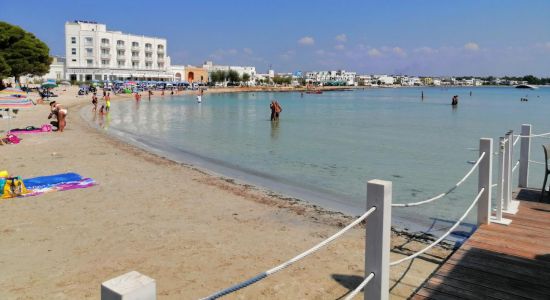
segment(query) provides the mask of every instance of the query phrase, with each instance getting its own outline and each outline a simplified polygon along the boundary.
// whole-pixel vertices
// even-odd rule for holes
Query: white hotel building
[[[65,22],[66,57],[66,79],[82,81],[99,80],[123,80],[127,79],[148,80],[173,80],[173,75],[170,66],[170,59],[167,55],[167,39],[128,34],[116,31],[107,31],[106,25],[85,21]]]

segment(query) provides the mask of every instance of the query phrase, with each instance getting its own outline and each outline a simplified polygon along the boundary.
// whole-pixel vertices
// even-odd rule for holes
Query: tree
[[[248,82],[249,81],[251,77],[250,74],[246,73],[243,73],[242,77],[242,81],[244,82]]]
[[[17,26],[12,25],[5,22],[0,22],[0,77],[11,76],[15,77],[17,83],[20,76],[29,74],[30,75],[40,76],[46,74],[49,70],[52,59],[49,55],[49,49],[47,45],[32,34]]]
[[[229,70],[228,75],[228,81],[233,83],[242,81],[241,80],[241,78],[237,71],[233,70]]]

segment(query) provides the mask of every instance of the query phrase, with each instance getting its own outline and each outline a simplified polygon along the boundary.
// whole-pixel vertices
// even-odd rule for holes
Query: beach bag
[[[52,130],[52,126],[49,124],[44,124],[43,126],[42,124],[41,131],[44,132],[51,132]]]
[[[24,185],[23,180],[19,177],[13,177],[11,178],[6,178],[2,190],[2,198],[11,198],[21,196],[27,193],[28,192]]]
[[[22,140],[16,136],[12,134],[8,134],[6,138],[8,142],[8,143],[13,144],[17,144]]]

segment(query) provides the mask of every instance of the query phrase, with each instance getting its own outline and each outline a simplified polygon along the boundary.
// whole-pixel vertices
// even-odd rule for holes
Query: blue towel
[[[52,186],[57,184],[78,181],[79,181],[83,178],[79,174],[73,173],[65,173],[63,174],[59,174],[48,176],[44,176],[26,179],[23,179],[24,184],[27,189],[33,189],[44,188]]]

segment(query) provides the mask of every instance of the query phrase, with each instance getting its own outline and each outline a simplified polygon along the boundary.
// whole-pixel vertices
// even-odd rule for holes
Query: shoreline
[[[350,217],[322,211],[292,199],[282,199],[249,185],[240,185],[229,179],[208,174],[195,167],[174,162],[109,136],[85,123],[77,110],[90,105],[87,97],[74,97],[70,89],[58,99],[69,108],[69,120],[66,132],[26,136],[20,145],[3,146],[1,164],[13,174],[27,177],[73,171],[95,179],[99,185],[88,189],[45,194],[40,196],[0,201],[0,235],[4,242],[0,246],[0,254],[7,259],[0,260],[0,295],[10,298],[38,298],[45,293],[63,298],[93,299],[99,297],[99,286],[101,282],[132,270],[138,271],[156,279],[159,299],[198,298],[263,270],[301,252],[349,223]],[[240,292],[240,296],[247,298],[339,297],[350,289],[356,277],[361,277],[364,246],[364,226],[359,226],[305,262],[285,271],[285,275],[270,278],[268,283],[259,283]],[[452,251],[438,246],[421,259],[392,269],[392,298],[405,299]],[[393,232],[391,258],[399,258],[425,247],[422,237],[409,237]],[[22,111],[12,123],[13,127],[37,125],[45,121],[48,105],[39,105],[32,110]],[[121,96],[116,102],[128,97]]]

